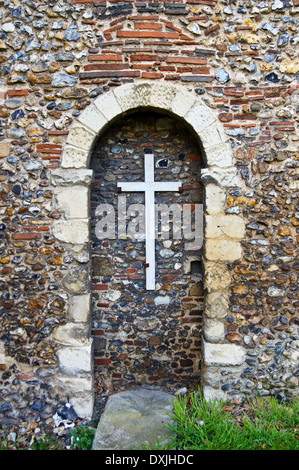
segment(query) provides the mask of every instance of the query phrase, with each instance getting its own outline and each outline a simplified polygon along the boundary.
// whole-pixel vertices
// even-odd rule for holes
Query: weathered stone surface
[[[84,149],[88,151],[92,146],[95,137],[95,133],[91,132],[82,125],[75,124],[77,125],[73,125],[69,133],[67,141],[70,145]]]
[[[85,346],[75,347],[71,346],[67,347],[60,347],[57,352],[57,354],[59,365],[63,373],[67,375],[73,376],[77,376],[82,373],[91,373],[92,368],[91,357],[91,352],[92,342],[88,342],[90,343]]]
[[[89,286],[89,277],[87,268],[83,266],[72,266],[62,280],[62,283],[69,293],[74,295],[81,294],[87,291]]]
[[[165,445],[170,442],[172,435],[168,427],[172,422],[170,415],[172,410],[172,404],[174,397],[168,393],[157,390],[141,388],[123,392],[110,396],[99,422],[93,443],[93,450],[139,450],[147,445],[153,446],[159,441],[160,445]]]
[[[225,215],[221,216],[206,216],[205,221],[206,225],[206,229],[205,234],[207,238],[215,238],[223,236],[227,236],[232,238],[241,239],[244,237],[245,231],[245,225],[244,220],[240,217],[236,215]]]
[[[72,187],[74,188],[63,189],[59,189],[56,193],[56,207],[58,211],[62,211],[64,217],[68,219],[88,219],[88,187]]]
[[[215,320],[208,318],[207,318],[204,323],[204,335],[207,342],[217,342],[223,339],[225,335],[225,330],[224,323],[221,321]]]
[[[228,294],[220,291],[210,293],[206,296],[205,307],[205,312],[206,316],[210,318],[217,319],[223,318],[227,315],[229,302]]]
[[[232,366],[239,365],[243,364],[245,360],[246,355],[245,350],[242,346],[233,345],[229,344],[220,344],[210,343],[204,342],[203,352],[206,365],[207,364],[232,365]]]
[[[83,245],[88,242],[89,238],[89,228],[88,219],[71,219],[67,220],[60,220],[54,221],[53,226],[53,234],[59,241],[76,245]]]
[[[222,239],[207,239],[205,245],[205,254],[206,258],[210,261],[225,262],[230,263],[239,260],[242,256],[242,249],[239,242],[230,239],[224,238]]]
[[[88,153],[86,150],[74,147],[70,146],[72,145],[67,145],[64,150],[61,165],[62,168],[71,169],[76,168],[81,169],[85,169],[87,165],[88,159]]]
[[[89,294],[73,295],[70,300],[69,311],[70,320],[72,321],[81,323],[82,322],[86,322],[86,324],[89,320],[90,308],[90,294],[88,293]]]
[[[223,188],[213,184],[209,184],[205,186],[206,204],[207,213],[213,215],[213,214],[217,214],[223,210],[225,206],[226,198],[226,193]]]

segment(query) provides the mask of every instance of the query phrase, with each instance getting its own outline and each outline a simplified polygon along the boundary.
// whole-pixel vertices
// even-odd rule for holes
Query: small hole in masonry
[[[199,261],[191,261],[191,275],[197,274],[201,273],[201,262]]]

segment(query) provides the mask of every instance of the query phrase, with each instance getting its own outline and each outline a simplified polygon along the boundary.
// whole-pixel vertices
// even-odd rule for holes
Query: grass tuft
[[[222,402],[207,401],[203,399],[200,393],[194,392],[189,395],[176,398],[174,402],[173,419],[174,423],[171,427],[175,437],[170,446],[179,450],[299,450],[299,405],[297,400],[288,404],[280,403],[274,398],[262,398],[249,401],[235,414],[233,407]]]

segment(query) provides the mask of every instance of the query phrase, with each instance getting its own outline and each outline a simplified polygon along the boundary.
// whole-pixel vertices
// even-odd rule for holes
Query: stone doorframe
[[[83,417],[91,416],[93,408],[93,366],[90,309],[91,286],[89,245],[90,241],[89,196],[93,170],[88,169],[93,146],[100,134],[118,118],[136,110],[149,109],[159,111],[176,117],[192,128],[201,143],[207,167],[201,170],[201,182],[205,185],[204,264],[206,297],[203,336],[203,368],[205,372],[201,386],[205,398],[214,398],[219,396],[219,392],[213,388],[205,378],[209,373],[209,368],[224,366],[228,367],[241,365],[245,359],[245,351],[242,346],[226,343],[225,338],[225,330],[224,319],[227,315],[229,307],[228,290],[231,280],[228,265],[242,257],[241,241],[245,230],[243,219],[237,215],[225,214],[225,207],[227,192],[230,188],[240,188],[240,181],[233,160],[231,148],[221,124],[213,112],[194,91],[188,91],[181,86],[170,84],[143,81],[123,85],[97,97],[80,115],[73,123],[63,150],[61,168],[52,170],[52,180],[55,196],[55,209],[62,213],[61,218],[53,222],[53,235],[56,240],[68,245],[78,263],[77,267],[70,268],[62,282],[69,295],[69,307],[67,323],[58,327],[53,336],[58,346],[57,354],[59,370],[56,381],[56,386],[69,400],[79,415]]]

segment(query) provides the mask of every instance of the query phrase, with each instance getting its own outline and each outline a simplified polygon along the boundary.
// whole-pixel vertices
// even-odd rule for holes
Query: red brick
[[[180,33],[180,40],[191,41],[193,41],[193,38],[192,38],[187,35],[182,33],[181,35]]]
[[[179,33],[175,32],[170,32],[150,31],[124,31],[120,30],[122,31],[117,31],[117,35],[118,37],[131,38],[160,38],[175,39],[179,38]]]
[[[154,72],[142,72],[142,75],[141,73],[142,78],[154,79],[158,79],[163,78],[163,74],[162,73]]]
[[[186,0],[186,3],[189,4],[197,4],[206,5],[214,7],[217,2],[217,0]]]
[[[36,225],[22,225],[22,229],[28,231],[33,231],[38,230],[38,226]]]
[[[95,358],[94,360],[94,364],[99,366],[100,365],[109,365],[111,363],[111,359],[107,358],[103,359],[99,359]]]
[[[61,149],[57,150],[59,149],[49,148],[45,148],[43,149],[37,149],[38,154],[39,153],[43,153],[52,154],[58,155],[62,153],[62,150]]]
[[[157,55],[149,54],[148,54],[131,54],[130,56],[130,60],[133,61],[158,61],[162,59]]]
[[[191,73],[192,71],[192,67],[190,66],[187,66],[183,67],[177,67],[177,72],[180,73]]]
[[[170,63],[180,63],[189,64],[206,65],[207,63],[207,59],[202,58],[188,57],[181,57],[173,56],[175,57],[170,56],[168,57],[167,58],[167,62]]]
[[[181,29],[175,26],[171,23],[168,21],[164,19],[161,20],[165,23],[166,27],[174,31],[181,32]]]
[[[169,72],[174,71],[177,69],[173,66],[159,66],[159,70],[162,71]]]
[[[12,235],[12,238],[16,240],[31,240],[36,238],[40,235],[37,233],[16,233]]]
[[[65,130],[65,131],[54,130],[52,131],[48,131],[48,135],[68,135],[69,131]]]
[[[135,274],[136,273],[136,269],[134,268],[130,268],[126,269],[125,273],[128,274]]]
[[[135,29],[140,29],[145,30],[143,29],[150,30],[160,30],[162,29],[162,25],[158,23],[150,22],[134,22],[136,23],[134,25]]]
[[[205,31],[204,33],[206,36],[210,34],[220,28],[220,26],[221,25],[217,24],[212,26],[206,30]]]
[[[91,64],[84,66],[84,71],[106,70],[119,70],[128,69],[130,65],[126,64],[114,64],[108,63],[110,64]]]
[[[166,75],[165,75],[164,79],[167,80],[180,80],[181,78],[180,74],[168,74]]]
[[[97,54],[89,55],[88,58],[89,61],[122,61],[122,55],[118,54],[114,54],[110,53],[111,54]]]
[[[93,286],[93,290],[108,290],[108,284],[97,284]]]
[[[104,330],[92,330],[91,332],[92,336],[104,336],[105,334]]]
[[[72,4],[81,3],[102,3],[104,7],[106,3],[107,2],[103,2],[103,0],[70,0],[71,5]]]
[[[128,19],[131,20],[140,21],[144,21],[145,17],[141,15],[139,16],[129,16]],[[159,16],[157,15],[147,15],[146,18],[148,20],[155,20],[155,21],[159,20]]]
[[[7,95],[10,96],[27,96],[29,94],[28,90],[24,89],[20,90],[14,89],[16,90],[9,89],[11,90],[7,90]]]

